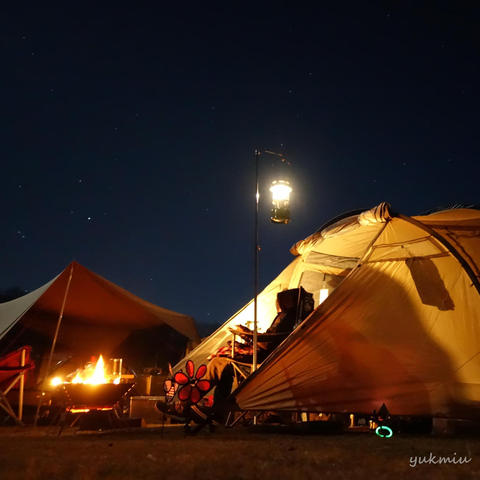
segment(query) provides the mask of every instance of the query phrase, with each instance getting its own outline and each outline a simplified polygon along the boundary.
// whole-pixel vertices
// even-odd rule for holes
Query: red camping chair
[[[31,346],[24,346],[0,358],[0,406],[10,417],[14,419],[17,424],[22,425],[23,401],[25,374],[27,371],[34,368],[34,364],[31,358]],[[14,388],[19,390],[18,414],[16,414],[7,398],[7,394]]]

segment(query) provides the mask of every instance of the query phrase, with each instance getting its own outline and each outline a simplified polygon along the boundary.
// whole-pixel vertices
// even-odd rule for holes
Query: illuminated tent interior
[[[469,418],[480,416],[480,211],[472,209],[453,209],[422,216],[410,217],[393,213],[386,203],[371,210],[345,218],[297,243],[290,251],[298,257],[288,268],[296,269],[295,264],[315,265],[319,271],[345,267],[347,275],[339,285],[314,311],[262,364],[233,394],[239,408],[245,410],[281,410],[315,412],[356,412],[369,414],[385,403],[392,415],[434,415],[450,417]]]
[[[356,259],[340,259],[336,265],[325,265],[317,263],[315,258],[309,259],[303,255],[298,255],[258,296],[257,304],[258,314],[258,332],[265,332],[269,327],[277,315],[276,304],[277,294],[283,290],[301,287],[313,294],[315,306],[318,306],[320,302],[339,285],[351,267],[356,264]],[[253,329],[254,303],[253,299],[232,316],[220,327],[202,342],[174,367],[174,370],[179,370],[185,367],[186,361],[190,359],[197,365],[208,362],[207,358],[233,338],[230,328],[242,325]]]
[[[0,305],[0,356],[23,344],[32,345],[37,365],[41,365],[50,349],[64,298],[65,306],[55,350],[55,361],[70,359],[85,361],[97,355],[122,357],[129,367],[139,369],[145,366],[158,366],[165,367],[168,361],[175,361],[183,355],[188,342],[196,343],[199,339],[193,318],[155,305],[138,297],[75,262],[73,262],[55,278],[38,289],[24,296]],[[70,274],[71,281],[67,291]]]

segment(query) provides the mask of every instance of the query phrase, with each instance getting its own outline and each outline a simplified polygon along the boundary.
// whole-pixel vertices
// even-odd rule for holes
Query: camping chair
[[[0,358],[0,407],[19,425],[23,425],[22,419],[23,411],[23,400],[25,373],[35,367],[30,357],[31,353],[31,346],[24,346]],[[7,397],[8,393],[18,384],[19,392],[18,413],[15,413]]]
[[[293,289],[285,290],[277,294],[277,303],[278,313],[270,326],[266,332],[257,334],[257,339],[258,353],[265,358],[294,330],[296,326],[308,316],[313,310],[313,296],[301,287]],[[239,324],[236,328],[229,329],[233,333],[232,350],[232,358],[236,357],[235,346],[236,335],[242,338],[248,345],[252,345],[253,341],[253,331]]]
[[[285,290],[277,294],[277,307],[279,312],[267,331],[263,333],[257,333],[258,362],[257,367],[260,367],[263,360],[285,340],[296,327],[300,323],[313,311],[313,295],[305,290],[301,287],[293,289]],[[234,388],[249,376],[252,366],[250,363],[245,363],[248,357],[236,354],[236,336],[242,338],[246,345],[253,346],[253,331],[240,325],[235,328],[229,328],[233,336],[231,343],[231,364],[233,368],[234,382],[233,381]],[[227,417],[227,425],[232,426],[245,416],[245,412],[231,424],[229,423],[232,412]]]
[[[252,373],[252,340],[253,332],[247,328],[240,325],[235,328],[229,328],[234,338],[219,349],[209,360],[213,361],[216,356],[221,362],[213,368],[216,379],[214,398],[214,407],[204,411],[198,404],[188,405],[182,411],[182,416],[176,415],[177,407],[173,408],[164,402],[157,402],[157,409],[166,414],[185,422],[185,433],[196,434],[206,426],[212,427],[214,422],[228,423],[231,416],[231,409],[229,412],[229,394]],[[277,294],[279,312],[266,332],[257,334],[257,341],[259,360],[263,361],[292,331],[299,320],[303,320],[308,313],[313,309],[313,296],[301,288],[287,290]],[[194,371],[193,362],[188,359],[185,370],[189,370],[188,364],[191,363],[189,376],[193,380]],[[166,388],[166,393],[170,391],[177,372]],[[235,341],[237,336],[241,337],[245,343],[241,344]],[[192,420],[197,425],[193,428],[189,427]],[[185,379],[182,383],[187,384],[189,380]],[[174,390],[172,394],[172,398],[176,395]]]
[[[257,344],[259,357],[264,357],[280,344],[292,331],[285,331],[283,332],[273,332],[257,333]],[[235,345],[236,339],[237,336],[243,339],[247,345],[253,345],[253,332],[247,330],[230,328],[230,331],[233,335],[232,345]],[[233,346],[231,355],[232,359],[239,361],[245,356],[241,355],[238,355]]]

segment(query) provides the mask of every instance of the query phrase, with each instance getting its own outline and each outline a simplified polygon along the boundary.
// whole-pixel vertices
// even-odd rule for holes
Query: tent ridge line
[[[428,235],[420,238],[418,238],[411,240],[406,241],[402,241],[387,243],[382,243],[374,246],[376,248],[395,247],[404,245],[408,245],[425,242],[425,241],[429,241],[432,235]],[[437,247],[438,249],[438,245],[434,245]]]
[[[477,232],[480,230],[480,226],[476,225],[462,225],[443,223],[428,223],[428,226],[433,228],[433,227],[442,229],[447,230],[451,229],[460,231],[473,232]]]
[[[363,263],[367,264],[375,263],[388,262],[393,262],[404,261],[408,259],[423,259],[440,258],[449,256],[449,252],[444,252],[442,253],[427,255],[407,257],[399,257],[382,259],[370,260],[369,260]]]
[[[452,255],[460,264],[469,277],[476,289],[478,294],[480,295],[480,283],[476,275],[471,267],[459,253],[455,247],[445,238],[433,229],[427,225],[411,217],[401,214],[397,214],[396,216],[401,219],[414,225],[422,229],[428,233],[441,243]]]

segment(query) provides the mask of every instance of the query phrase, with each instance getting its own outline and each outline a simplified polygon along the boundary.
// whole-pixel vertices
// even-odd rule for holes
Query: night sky
[[[437,207],[478,203],[480,82],[479,45],[480,10],[464,2],[316,2],[328,6],[307,7],[297,2],[279,2],[254,6],[206,3],[129,2],[91,7],[81,3],[56,8],[17,2],[18,7],[0,7],[1,98],[1,184],[2,208],[0,290],[17,285],[28,291],[37,288],[57,274],[73,259],[134,293],[161,306],[194,316],[199,323],[222,323],[253,296],[253,269],[254,147],[262,147],[285,153],[291,162],[292,221],[288,226],[270,225],[268,190],[275,166],[272,156],[261,159],[261,286],[271,281],[291,260],[290,245],[317,230],[326,221],[342,212],[388,202],[401,213],[418,214]]]

